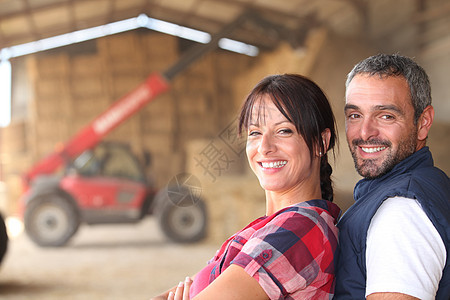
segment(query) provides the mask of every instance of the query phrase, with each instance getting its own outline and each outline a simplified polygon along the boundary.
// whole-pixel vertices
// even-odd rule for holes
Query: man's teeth
[[[262,162],[262,166],[265,168],[280,168],[287,164],[287,161],[277,161],[275,162]]]
[[[381,147],[371,148],[361,147],[362,150],[367,153],[373,153],[381,151],[387,148],[385,147]]]

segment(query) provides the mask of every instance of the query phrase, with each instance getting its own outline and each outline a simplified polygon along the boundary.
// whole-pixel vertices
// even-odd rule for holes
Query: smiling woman
[[[311,159],[308,147],[304,139],[297,131],[294,124],[289,121],[277,108],[269,96],[265,94],[256,106],[264,107],[263,112],[253,111],[248,130],[248,139],[246,151],[250,166],[259,180],[261,186],[266,192],[266,196],[270,201],[267,206],[266,215],[270,215],[282,208],[289,205],[320,197],[319,171],[319,159]],[[278,193],[293,194],[295,189],[302,189],[302,193],[296,192],[294,197],[280,197],[280,201],[271,201]],[[299,198],[300,194],[305,199]]]
[[[300,75],[286,74],[266,77],[252,90],[244,103],[239,120],[239,131],[248,133],[246,151],[249,163],[266,194],[266,215],[255,220],[227,240],[204,269],[200,270],[192,279],[188,277],[174,288],[152,299],[330,299],[334,292],[334,258],[337,245],[337,229],[335,225],[341,210],[332,202],[333,194],[330,176],[332,170],[327,159],[327,152],[333,148],[336,142],[335,121],[327,98],[315,83]]]

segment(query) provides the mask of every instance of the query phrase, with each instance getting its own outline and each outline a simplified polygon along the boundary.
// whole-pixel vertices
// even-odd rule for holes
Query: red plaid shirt
[[[191,288],[191,297],[193,297],[216,278],[231,264],[235,264],[244,268],[247,273],[258,281],[270,299],[332,299],[334,291],[334,256],[338,244],[337,239],[338,231],[335,225],[340,212],[339,206],[324,200],[311,200],[285,208],[270,216],[258,218],[226,241],[205,269],[197,275]]]

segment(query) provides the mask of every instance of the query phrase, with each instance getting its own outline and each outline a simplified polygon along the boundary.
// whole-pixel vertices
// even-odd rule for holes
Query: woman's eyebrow
[[[275,126],[280,125],[284,123],[287,123],[292,124],[292,122],[288,120],[284,120],[277,122],[274,124]],[[250,121],[249,126],[260,126],[260,122],[258,121],[256,122],[251,122]]]
[[[284,121],[280,121],[274,124],[275,125],[277,126],[285,123],[291,123],[289,124],[293,123],[288,120],[282,120]]]

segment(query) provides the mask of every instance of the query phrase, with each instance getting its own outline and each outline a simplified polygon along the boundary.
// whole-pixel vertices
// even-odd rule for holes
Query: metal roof
[[[249,20],[230,34],[230,38],[256,45],[261,48],[272,48],[281,40],[287,40],[293,43],[300,43],[308,30],[317,26],[324,26],[340,35],[347,37],[363,37],[370,41],[375,42],[385,39],[394,34],[404,32],[413,26],[417,31],[428,22],[447,17],[450,13],[450,3],[444,0],[417,1],[413,0],[400,0],[396,1],[386,0],[0,0],[0,49],[49,37],[109,23],[129,18],[136,17],[140,14],[211,33],[215,33],[235,19],[244,12],[251,12]]]

